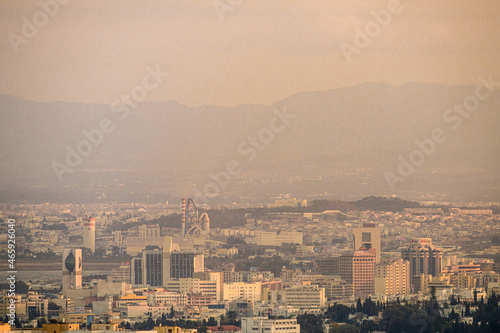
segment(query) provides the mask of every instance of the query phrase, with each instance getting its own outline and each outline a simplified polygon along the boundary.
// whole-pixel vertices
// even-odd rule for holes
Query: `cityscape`
[[[0,333],[500,333],[500,43],[500,1],[308,0],[0,0]]]
[[[382,307],[409,306],[435,301],[436,319],[417,312],[420,319],[414,319],[414,331],[431,328],[437,321],[457,316],[457,323],[473,323],[475,316],[471,313],[500,292],[500,242],[499,207],[457,207],[450,205],[425,205],[392,197],[373,197],[360,200],[376,209],[350,209],[348,203],[323,200],[313,201],[284,197],[264,206],[253,208],[212,210],[198,207],[193,199],[181,199],[179,203],[143,204],[76,205],[72,204],[2,205],[2,214],[15,220],[17,281],[14,307],[10,306],[6,285],[2,283],[3,296],[0,316],[7,319],[15,308],[16,327],[35,327],[31,330],[82,331],[150,330],[160,332],[236,332],[258,330],[298,332],[306,325],[311,332],[359,330],[366,332],[395,330],[390,326],[408,323],[388,323]],[[1,241],[6,246],[9,234],[4,226]],[[232,219],[229,224],[220,224],[226,219]],[[10,270],[2,264],[2,272]]]

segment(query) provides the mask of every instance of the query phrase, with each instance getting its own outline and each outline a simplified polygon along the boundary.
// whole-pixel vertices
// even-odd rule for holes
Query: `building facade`
[[[95,222],[95,218],[90,217],[88,218],[84,218],[83,221],[83,246],[86,248],[90,249],[93,254],[95,251],[95,228],[96,224]]]
[[[343,280],[352,285],[355,297],[365,297],[374,293],[374,280],[375,250],[371,249],[372,250],[361,250],[343,254],[338,258],[338,270]]]
[[[187,278],[192,278],[195,272],[204,272],[204,253],[199,253],[195,251],[175,251],[170,253],[170,278],[176,279]]]
[[[300,325],[298,324],[296,319],[269,319],[266,317],[245,317],[241,319],[241,332],[244,333],[300,333]]]
[[[373,249],[375,250],[376,259],[376,263],[380,263],[381,254],[381,233],[380,228],[373,223],[366,223],[361,227],[353,228],[354,242],[354,251],[357,251],[363,248],[368,250]]]
[[[391,260],[382,262],[375,265],[375,293],[386,295],[405,295],[411,293],[410,284],[410,276],[409,261],[401,259]]]
[[[402,258],[410,262],[410,274],[413,287],[415,287],[416,279],[422,274],[426,275],[437,276],[441,273],[443,256],[442,250],[432,245],[432,240],[429,238],[413,238],[409,246],[402,250]]]

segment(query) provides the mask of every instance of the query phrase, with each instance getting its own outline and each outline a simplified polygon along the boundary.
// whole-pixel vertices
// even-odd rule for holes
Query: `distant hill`
[[[419,202],[404,200],[397,197],[389,197],[371,196],[352,202],[333,200],[313,200],[308,207],[305,208],[305,211],[321,212],[327,210],[339,210],[343,212],[360,210],[358,211],[364,211],[368,210],[375,211],[385,211],[400,212],[407,208],[414,208],[422,206]]]
[[[0,96],[0,202],[149,202],[159,202],[193,196],[212,180],[209,174],[225,170],[229,160],[237,161],[242,171],[208,201],[210,206],[266,202],[283,193],[313,200],[337,198],[348,202],[372,195],[383,196],[395,194],[413,200],[467,200],[500,201],[500,146],[500,119],[498,115],[500,95],[497,91],[455,129],[444,118],[445,111],[474,93],[474,87],[411,83],[396,87],[384,84],[368,83],[362,85],[322,92],[304,92],[270,105],[244,105],[232,108],[211,106],[192,108],[174,102],[154,103],[141,103],[122,119],[109,105],[55,102],[40,103],[9,96]],[[114,131],[103,135],[102,143],[92,146],[87,156],[59,181],[52,166],[53,161],[66,165],[67,149],[76,149],[86,138],[82,131],[91,131],[99,127],[104,118],[109,118]],[[411,153],[419,148],[414,141],[429,139],[436,128],[440,128],[446,136],[413,172],[392,189],[386,180],[387,171],[397,175],[401,157],[408,160]],[[275,110],[285,110],[296,117],[282,127]],[[250,140],[260,134],[265,143],[252,150]],[[270,128],[278,125],[280,131],[270,132]]]
[[[403,200],[399,198],[395,197],[378,197],[370,196],[372,197],[367,197],[355,202],[356,207],[360,210],[384,211],[401,212],[406,208],[415,208],[420,207],[420,203],[412,201]]]

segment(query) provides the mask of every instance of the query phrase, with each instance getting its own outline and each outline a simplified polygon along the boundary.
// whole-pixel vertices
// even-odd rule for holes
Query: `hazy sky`
[[[204,104],[233,105],[248,103],[270,103],[300,91],[324,90],[367,82],[387,82],[396,86],[411,81],[451,84],[476,84],[478,76],[491,74],[500,81],[500,0],[483,0],[401,1],[401,12],[391,15],[391,21],[370,39],[369,45],[352,55],[350,64],[346,60],[338,43],[343,42],[354,46],[355,28],[364,28],[373,18],[371,12],[387,9],[391,1],[367,0],[215,0],[148,0],[74,0],[59,6],[54,17],[44,16],[39,1],[8,1],[0,1],[0,94],[10,94],[38,101],[112,102],[141,82],[147,72],[146,67],[158,67],[170,73],[160,86],[147,96],[148,101],[176,100],[191,106]],[[41,26],[33,37],[22,33],[23,25],[34,20]],[[17,54],[9,38],[17,40]],[[39,0],[44,4],[56,0]]]

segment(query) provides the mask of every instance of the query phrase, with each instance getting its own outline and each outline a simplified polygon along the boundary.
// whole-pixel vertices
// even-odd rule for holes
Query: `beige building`
[[[340,276],[324,276],[323,279],[312,282],[314,284],[325,289],[325,295],[327,300],[331,300],[348,298],[354,295],[353,288],[352,284],[348,284],[346,281],[341,279]]]
[[[374,279],[375,253],[375,249],[369,250],[361,250],[342,254],[338,259],[338,270],[342,278],[349,284],[353,285],[353,290],[355,297],[365,297],[374,293]]]
[[[450,278],[449,274],[441,274],[438,276],[434,276],[422,274],[413,279],[414,283],[414,288],[413,292],[416,293],[421,292],[425,294],[429,293],[431,288],[433,287],[437,290],[441,289],[452,288],[453,286],[450,282]]]
[[[263,246],[280,246],[283,244],[290,244],[292,243],[302,245],[303,243],[303,233],[294,231],[282,231],[278,232],[268,231],[256,231],[254,237],[249,237],[248,242]]]
[[[449,274],[450,283],[456,288],[467,288],[471,289],[476,287],[477,283],[477,279],[470,273],[464,272],[460,272],[456,273],[453,273]]]
[[[252,300],[254,302],[261,300],[261,282],[248,283],[242,282],[236,282],[234,283],[224,284],[223,288],[224,290],[224,300],[228,301],[232,301],[237,299],[244,298]]]
[[[223,278],[223,282],[224,284],[231,283],[234,281],[233,278],[233,276],[235,272],[235,265],[231,263],[224,265],[222,269]]]
[[[381,232],[380,228],[373,223],[366,223],[361,227],[353,228],[354,240],[354,251],[360,250],[362,248],[369,250],[371,249],[375,249],[376,263],[380,263],[381,241]]]
[[[190,293],[201,294],[212,297],[213,300],[217,301],[221,300],[220,297],[220,285],[218,280],[201,280],[198,278],[184,278],[186,279],[172,280],[168,281],[165,285],[165,289],[168,291],[182,293]]]
[[[316,285],[303,285],[301,286],[295,286],[290,288],[283,291],[283,300],[287,305],[292,306],[298,308],[307,309],[315,307],[319,308],[325,306],[326,302],[325,289]]]
[[[143,226],[139,226],[139,237],[144,238],[157,237],[161,237],[161,231],[159,226],[157,225],[141,225]]]
[[[293,199],[289,198],[287,199],[276,199],[274,204],[269,205],[269,207],[307,207],[307,200],[302,200],[294,198]]]
[[[266,317],[245,317],[241,319],[241,333],[248,333],[267,332],[271,333],[275,332],[286,333],[300,333],[300,325],[298,324],[296,319],[269,319]]]
[[[159,327],[154,327],[154,331],[155,331],[158,333],[182,333],[183,331],[180,327],[174,326],[173,327],[167,326],[161,326]]]
[[[402,259],[410,261],[410,274],[414,290],[415,291],[420,289],[419,282],[421,274],[434,276],[438,276],[442,270],[442,262],[443,254],[441,250],[432,244],[432,239],[428,238],[413,238],[409,246],[402,250]]]
[[[61,323],[63,324],[57,323],[53,323],[55,324],[43,324],[42,328],[42,332],[45,333],[60,333],[70,331],[76,331],[80,329],[80,325],[76,323]]]
[[[375,265],[375,294],[392,295],[405,295],[411,293],[410,284],[409,262],[402,259],[395,260],[387,261]]]

